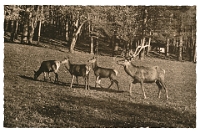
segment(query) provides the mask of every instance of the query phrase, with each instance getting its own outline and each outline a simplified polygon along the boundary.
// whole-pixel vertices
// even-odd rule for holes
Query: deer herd
[[[91,70],[93,70],[96,77],[95,85],[95,89],[97,84],[102,88],[103,88],[100,83],[102,78],[109,78],[111,82],[111,83],[108,88],[109,89],[113,84],[114,82],[117,86],[119,92],[119,87],[117,79],[118,74],[117,70],[109,68],[105,68],[98,66],[97,59],[97,57],[93,57],[93,58],[88,60],[87,63],[83,64],[72,64],[70,61],[69,57],[68,57],[61,61],[53,60],[43,61],[38,71],[34,71],[34,79],[37,80],[37,79],[42,72],[44,75],[44,80],[46,80],[46,74],[47,74],[50,81],[51,81],[50,74],[51,71],[55,74],[55,78],[54,82],[58,82],[58,73],[59,67],[63,64],[72,76],[71,84],[70,85],[70,90],[72,87],[75,76],[78,85],[78,77],[80,76],[84,78],[85,80],[85,90],[90,89],[89,84],[89,75]],[[140,83],[143,94],[145,100],[146,96],[144,88],[144,83],[155,83],[158,87],[159,91],[158,92],[158,98],[160,98],[162,87],[165,91],[166,95],[166,99],[168,99],[168,92],[166,86],[164,82],[165,72],[166,71],[158,66],[149,67],[141,66],[137,66],[132,63],[132,58],[124,58],[124,59],[116,61],[116,58],[115,60],[116,64],[120,65],[124,67],[124,71],[132,78],[132,80],[129,85],[130,95],[131,97],[132,95],[132,90],[133,84]]]

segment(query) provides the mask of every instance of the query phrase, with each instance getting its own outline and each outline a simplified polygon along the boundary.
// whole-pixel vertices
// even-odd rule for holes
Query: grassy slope
[[[62,60],[64,56],[69,55],[69,53],[67,53],[45,48],[5,43],[4,56],[5,54],[4,65],[4,126],[7,127],[148,127],[196,127],[196,81],[195,64],[188,62],[179,62],[148,58],[143,61],[135,61],[135,64],[149,66],[158,65],[166,70],[166,84],[169,90],[169,95],[170,99],[166,102],[164,90],[159,100],[157,97],[158,90],[156,84],[145,84],[148,99],[144,100],[139,84],[136,85],[131,99],[128,92],[128,85],[130,78],[127,77],[122,67],[116,65],[111,57],[103,56],[99,57],[99,66],[115,68],[119,71],[119,84],[122,91],[118,92],[115,85],[108,90],[107,89],[93,88],[94,84],[94,76],[92,71],[90,81],[91,79],[91,91],[85,91],[83,85],[84,81],[81,77],[79,80],[80,86],[74,85],[75,91],[69,89],[69,84],[71,80],[70,74],[69,74],[62,65],[59,72],[59,83],[55,84],[48,82],[43,82],[43,76],[39,76],[39,81],[35,81],[32,79],[33,75],[33,70],[39,69],[40,63],[44,60],[53,59]],[[77,53],[70,57],[74,59],[73,63],[83,63],[92,57],[88,54],[82,53]],[[102,83],[106,88],[109,84],[109,80],[103,79]]]

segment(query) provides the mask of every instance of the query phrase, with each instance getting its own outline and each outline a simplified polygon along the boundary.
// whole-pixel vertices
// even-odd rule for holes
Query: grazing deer
[[[70,58],[66,58],[65,66],[66,68],[72,76],[72,78],[70,88],[71,90],[73,83],[74,77],[76,77],[77,83],[78,85],[78,77],[81,76],[85,79],[85,89],[89,89],[87,90],[91,89],[89,87],[89,75],[91,68],[89,65],[83,64],[71,64],[70,60],[68,59]]]
[[[130,94],[131,96],[132,89],[132,85],[138,83],[140,83],[143,93],[144,97],[145,100],[146,98],[146,97],[143,84],[146,83],[156,83],[159,89],[158,96],[158,98],[160,98],[161,90],[163,87],[166,93],[166,97],[168,100],[168,92],[166,87],[164,83],[165,70],[157,66],[149,67],[140,66],[136,66],[131,63],[131,60],[123,59],[125,60],[121,60],[117,61],[117,64],[124,66],[124,69],[127,74],[133,78],[133,81],[129,84]]]
[[[100,83],[102,77],[103,78],[109,78],[111,82],[110,87],[109,85],[108,90],[113,84],[115,82],[118,88],[119,91],[119,87],[118,82],[116,79],[116,77],[118,73],[116,70],[108,68],[103,68],[98,66],[97,63],[97,59],[96,57],[92,57],[94,58],[87,61],[90,63],[92,63],[93,70],[96,77],[95,87],[96,89],[96,84],[97,84],[102,88],[103,88]]]
[[[58,82],[58,75],[57,73],[60,66],[62,64],[66,62],[66,60],[61,61],[53,60],[46,60],[48,61],[44,61],[42,62],[40,67],[38,71],[34,71],[34,79],[36,80],[42,72],[44,75],[44,82],[46,79],[46,73],[47,73],[50,80],[51,82],[50,72],[54,72],[55,76],[55,78],[54,82]]]

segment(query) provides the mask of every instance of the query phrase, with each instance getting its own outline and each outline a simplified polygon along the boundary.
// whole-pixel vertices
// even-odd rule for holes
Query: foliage
[[[22,24],[24,22],[23,15],[21,12],[27,11],[30,13],[29,17],[30,21],[41,21],[44,25],[44,32],[51,33],[50,37],[54,37],[58,35],[64,35],[69,37],[65,40],[71,41],[75,32],[78,28],[85,20],[89,20],[90,24],[93,28],[93,30],[97,36],[112,40],[112,39],[115,34],[117,38],[122,40],[126,42],[126,44],[130,42],[141,40],[142,37],[151,37],[152,41],[157,43],[166,44],[167,38],[178,40],[179,40],[179,36],[183,36],[184,41],[182,46],[188,46],[186,41],[191,40],[192,44],[190,47],[195,46],[196,38],[196,6],[98,6],[62,5],[4,5],[4,18],[7,20],[20,20]],[[87,22],[85,28],[81,29],[80,35],[83,33],[89,37],[90,34],[87,29],[89,24]],[[69,33],[65,33],[59,34],[64,31]]]

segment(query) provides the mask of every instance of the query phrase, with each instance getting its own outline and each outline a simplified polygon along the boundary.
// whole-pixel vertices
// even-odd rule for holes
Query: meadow
[[[110,89],[106,89],[110,83],[109,79],[103,79],[102,82],[104,89],[98,88],[94,88],[95,77],[92,70],[90,74],[90,90],[84,90],[84,79],[79,77],[79,87],[74,80],[73,89],[69,89],[71,78],[70,74],[63,65],[60,68],[58,73],[59,77],[59,83],[53,83],[49,81],[43,81],[43,75],[40,75],[37,81],[33,80],[33,71],[38,69],[42,61],[51,59],[62,60],[67,56],[69,56],[72,63],[86,63],[88,59],[94,57],[88,53],[76,51],[74,54],[71,54],[64,49],[63,50],[40,47],[18,44],[4,43],[4,123],[4,127],[62,127],[66,128],[71,127],[170,127],[174,128],[181,127],[185,127],[196,128],[196,64],[187,61],[183,62],[147,57],[143,61],[137,60],[133,61],[132,64],[147,66],[159,66],[167,71],[165,79],[169,94],[169,99],[166,100],[164,89],[162,91],[160,100],[157,96],[158,89],[156,84],[145,84],[145,88],[147,99],[143,99],[143,94],[139,84],[136,84],[130,98],[129,89],[129,83],[131,79],[124,71],[122,67],[116,64],[112,57],[108,56],[98,56],[98,65],[107,68],[115,68],[119,73],[118,79],[120,88],[118,92],[116,85],[112,86]],[[54,73],[50,75],[54,78]]]

